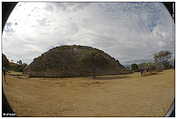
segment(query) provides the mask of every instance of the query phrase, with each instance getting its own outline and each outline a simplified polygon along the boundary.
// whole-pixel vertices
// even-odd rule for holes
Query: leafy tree
[[[21,64],[23,65],[18,65],[17,69],[16,70],[20,72],[23,72],[25,68],[27,65],[26,63]]]
[[[138,71],[139,69],[138,65],[136,64],[132,64],[131,66],[131,70],[134,71]]]
[[[175,59],[172,59],[170,63],[173,69],[174,67],[175,69]]]
[[[148,68],[150,72],[157,70],[156,69],[156,64],[154,63],[148,63]]]
[[[161,64],[165,67],[163,68],[169,69],[167,68],[171,68],[170,60],[171,58],[171,52],[167,51],[161,51],[155,54],[154,55],[154,60],[156,64]]]
[[[149,72],[155,71],[157,68],[157,64],[156,63],[148,62],[146,63],[142,63],[138,65],[140,69],[143,69]],[[159,66],[160,68],[160,65]]]
[[[155,63],[156,69],[156,71],[160,72],[163,71],[164,67],[165,66],[161,63]]]
[[[22,60],[18,60],[20,61],[17,61],[17,64],[22,65]]]

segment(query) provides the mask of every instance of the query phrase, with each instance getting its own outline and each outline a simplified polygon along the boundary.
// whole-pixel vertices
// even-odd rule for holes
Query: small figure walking
[[[142,69],[140,69],[140,73],[142,77],[143,75],[144,70]]]

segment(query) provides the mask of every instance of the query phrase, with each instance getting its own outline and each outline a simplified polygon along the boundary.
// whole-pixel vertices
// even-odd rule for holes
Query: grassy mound
[[[32,77],[64,77],[85,76],[100,75],[113,74],[117,74],[126,73],[126,71],[124,67],[119,63],[119,61],[110,56],[103,51],[98,49],[86,46],[83,46],[73,45],[71,46],[64,46],[56,47],[50,50],[38,57],[34,59],[32,63],[25,69],[25,73]]]

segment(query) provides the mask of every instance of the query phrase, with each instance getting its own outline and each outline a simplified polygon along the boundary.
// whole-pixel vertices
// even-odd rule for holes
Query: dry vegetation
[[[53,48],[44,53],[40,56],[34,59],[32,63],[24,69],[24,73],[29,75],[31,77],[43,77],[41,78],[48,77],[75,77],[79,77],[95,75],[99,75],[116,74],[130,73],[124,66],[119,63],[119,61],[112,57],[108,54],[101,50],[87,46],[73,45],[64,45],[66,46],[61,46]]]
[[[8,99],[12,107],[18,116],[164,116],[168,109],[173,99],[174,95],[174,70],[167,70],[157,74],[141,77],[139,73],[133,73],[133,74],[98,77],[94,80],[88,77],[86,78],[29,78],[21,74],[13,72],[9,72],[7,78],[7,83],[5,86],[5,90]]]

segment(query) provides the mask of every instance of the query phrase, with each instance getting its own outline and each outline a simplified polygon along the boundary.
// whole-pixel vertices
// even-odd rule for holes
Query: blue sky
[[[49,50],[51,48],[62,45],[74,45],[72,44],[91,46],[103,50],[107,53],[119,60],[122,63],[133,60],[142,59],[148,59],[152,58],[153,54],[161,50],[168,50],[174,53],[174,45],[175,41],[174,36],[174,24],[172,19],[170,15],[164,6],[160,3],[67,3],[33,2],[20,2],[16,7],[10,16],[6,24],[5,29],[3,33],[3,53],[5,53],[9,59],[13,59],[15,61],[21,59],[28,64],[32,62],[34,58]]]

